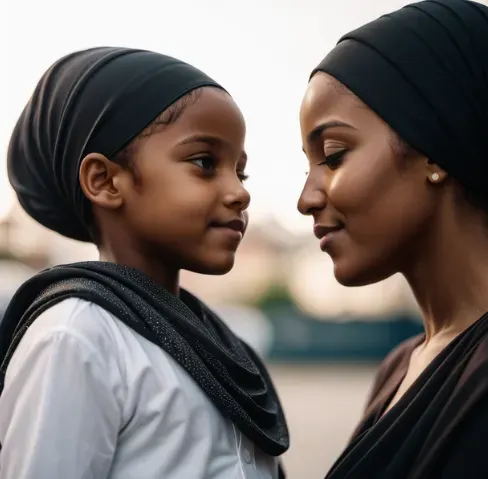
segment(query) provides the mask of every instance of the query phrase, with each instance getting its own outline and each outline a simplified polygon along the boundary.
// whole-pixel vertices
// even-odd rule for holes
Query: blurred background
[[[0,311],[4,310],[16,288],[35,272],[54,264],[98,258],[94,247],[67,240],[37,225],[23,213],[12,194],[5,171],[5,155],[11,130],[42,73],[58,58],[74,50],[103,45],[139,47],[175,56],[199,67],[225,86],[242,109],[248,125],[249,189],[252,195],[251,225],[240,250],[234,270],[224,277],[204,277],[187,273],[182,275],[182,284],[215,308],[235,331],[255,347],[269,364],[290,423],[292,445],[284,460],[291,479],[322,478],[342,450],[360,415],[379,361],[401,341],[422,331],[417,307],[402,277],[395,277],[376,285],[349,289],[336,284],[330,258],[319,251],[318,242],[312,235],[312,221],[297,214],[296,202],[305,178],[307,163],[302,151],[297,114],[310,72],[345,32],[410,2],[398,0],[211,0],[147,1],[126,3],[113,0],[86,0],[78,3],[58,0],[3,0],[0,6],[0,227]]]

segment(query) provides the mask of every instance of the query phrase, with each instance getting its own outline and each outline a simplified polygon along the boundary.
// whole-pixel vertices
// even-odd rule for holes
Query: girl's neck
[[[115,248],[99,247],[99,260],[118,264],[130,267],[140,271],[162,286],[175,296],[179,296],[179,270],[171,268],[164,264],[159,260],[152,258],[148,258],[141,254],[136,250],[129,251]]]

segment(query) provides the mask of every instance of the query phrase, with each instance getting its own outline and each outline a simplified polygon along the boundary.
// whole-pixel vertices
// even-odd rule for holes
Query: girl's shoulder
[[[49,338],[66,336],[76,340],[89,348],[93,348],[101,353],[108,353],[112,347],[118,327],[118,321],[114,316],[95,303],[75,297],[71,297],[63,300],[48,308],[38,316],[25,333],[18,347],[20,349],[27,343],[32,344],[49,340]]]

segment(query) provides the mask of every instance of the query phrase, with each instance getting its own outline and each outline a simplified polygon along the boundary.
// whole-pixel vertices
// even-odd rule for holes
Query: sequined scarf
[[[270,456],[279,456],[289,448],[289,436],[286,422],[279,399],[271,379],[263,363],[250,347],[234,335],[226,325],[207,307],[187,291],[181,290],[180,297],[176,297],[137,270],[110,263],[98,262],[86,262],[59,266],[45,270],[28,281],[19,289],[11,301],[0,325],[0,393],[3,389],[6,370],[10,360],[25,331],[41,313],[66,298],[75,297],[90,301],[102,307],[138,333],[170,354],[189,374],[225,417],[232,421],[253,443]]]

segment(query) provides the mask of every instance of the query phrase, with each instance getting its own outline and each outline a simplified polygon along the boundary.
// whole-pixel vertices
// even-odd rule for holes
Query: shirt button
[[[251,464],[252,460],[251,454],[250,453],[248,449],[244,449],[243,452],[243,459],[247,464]]]

